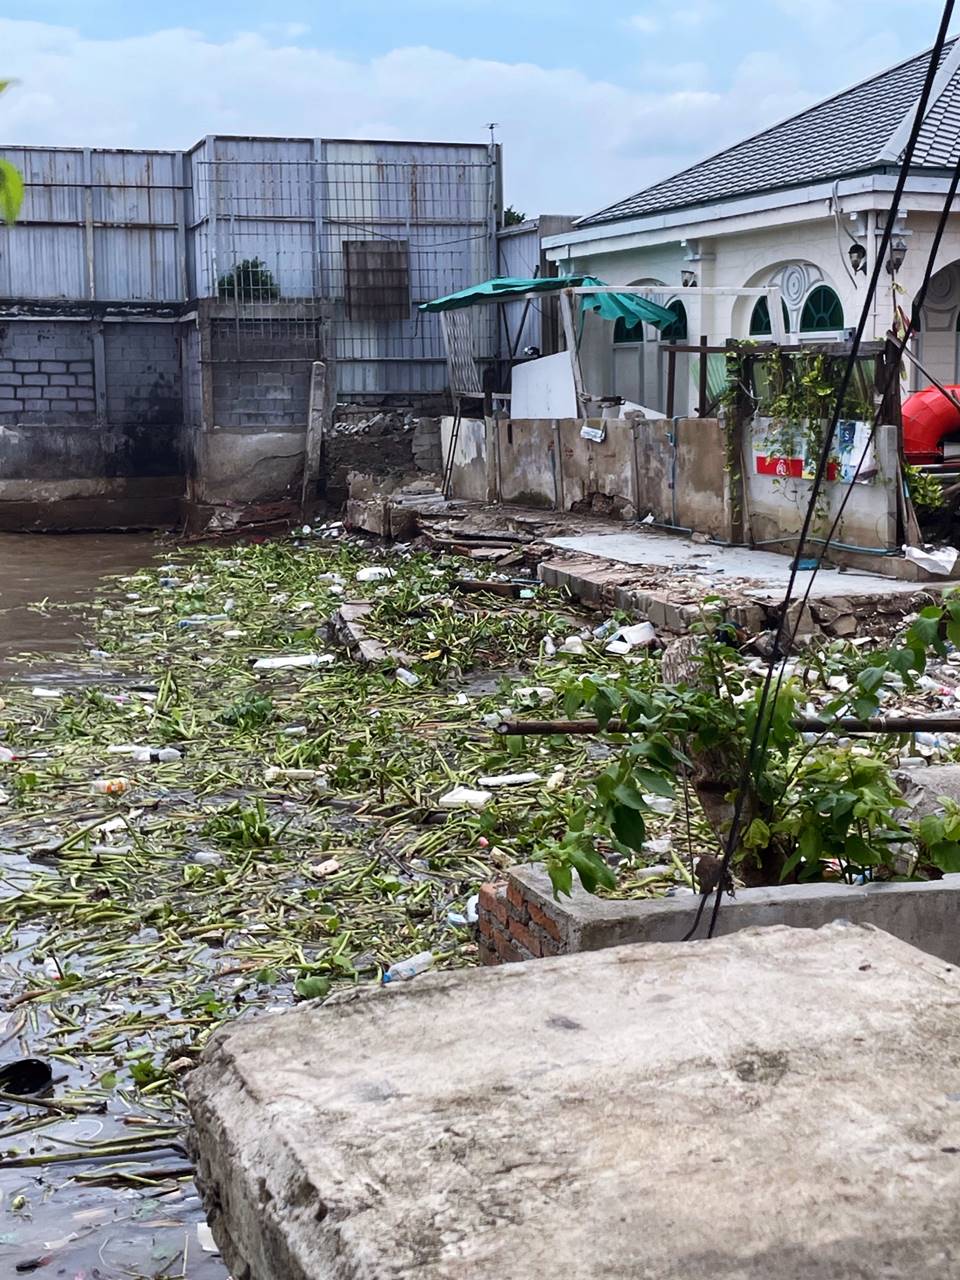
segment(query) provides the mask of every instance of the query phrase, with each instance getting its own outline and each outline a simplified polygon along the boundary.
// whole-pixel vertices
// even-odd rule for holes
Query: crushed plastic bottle
[[[356,581],[363,583],[391,579],[395,576],[394,572],[391,568],[384,566],[370,566],[359,570],[356,572]]]
[[[124,744],[108,747],[108,754],[124,755],[139,763],[172,763],[182,759],[182,754],[177,748],[167,747],[162,748],[132,744]]]
[[[398,667],[395,673],[396,679],[407,687],[414,687],[420,683],[420,677],[414,673],[403,667]]]
[[[430,951],[424,951],[390,966],[383,975],[383,983],[387,984],[395,981],[407,981],[430,969],[434,962],[434,954]]]
[[[284,655],[258,658],[253,664],[253,670],[275,670],[301,668],[314,668],[331,664],[335,661],[335,656],[331,654],[308,654],[304,655]]]
[[[125,793],[131,786],[130,780],[122,777],[96,779],[91,783],[92,789],[95,793],[116,796]]]

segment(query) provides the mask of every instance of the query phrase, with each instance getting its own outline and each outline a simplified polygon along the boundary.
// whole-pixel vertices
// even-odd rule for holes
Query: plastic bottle
[[[92,782],[92,790],[96,793],[108,795],[120,795],[127,791],[131,785],[128,779],[121,777],[116,777],[112,778],[107,778],[97,779]]]
[[[409,980],[432,967],[434,960],[433,952],[424,951],[390,966],[383,976],[383,983],[387,984],[394,981],[404,981]]]

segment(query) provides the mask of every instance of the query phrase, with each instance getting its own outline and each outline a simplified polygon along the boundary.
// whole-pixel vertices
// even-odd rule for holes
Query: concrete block
[[[63,374],[67,372],[68,366],[66,362],[58,361],[42,360],[40,363],[40,371],[53,374]]]
[[[35,360],[21,360],[17,359],[15,363],[16,371],[23,374],[36,374],[39,370],[39,362]]]
[[[9,359],[0,359],[0,373],[6,373],[11,372],[14,368],[14,362]]]
[[[0,385],[0,399],[11,399],[16,398],[15,388],[12,386],[4,385]]]
[[[47,386],[44,391],[44,395],[48,400],[57,401],[67,398],[67,389],[61,386]]]
[[[836,920],[844,919],[880,928],[949,963],[960,965],[960,874],[925,882],[885,882],[860,886],[820,883],[737,890],[736,899],[725,898],[718,918],[718,934],[731,934],[749,928],[782,924],[797,929],[815,929]],[[692,926],[699,899],[691,894],[661,899],[619,901],[596,898],[575,884],[573,895],[555,899],[549,877],[542,866],[535,864],[509,869],[508,884],[516,886],[523,899],[549,912],[562,926],[565,952],[590,951],[632,942],[661,943],[679,941]]]
[[[430,974],[394,987],[353,992],[323,1007],[310,1002],[288,1013],[242,1020],[213,1038],[185,1086],[193,1119],[200,1186],[212,1229],[232,1274],[252,1280],[354,1280],[359,1276],[425,1280],[521,1280],[558,1275],[573,1280],[830,1280],[840,1277],[910,1280],[951,1275],[957,1245],[950,1206],[960,1191],[960,1109],[956,1103],[960,984],[955,970],[878,931],[838,924],[816,932],[769,928],[703,943],[628,948],[480,971]]]
[[[72,388],[76,386],[76,380],[74,375],[63,373],[52,373],[49,379],[50,385],[68,387]]]
[[[25,373],[22,380],[24,386],[40,386],[45,387],[49,385],[49,375],[38,373]]]

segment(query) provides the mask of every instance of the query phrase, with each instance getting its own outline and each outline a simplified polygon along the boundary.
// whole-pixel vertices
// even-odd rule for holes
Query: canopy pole
[[[571,291],[563,288],[559,296],[559,303],[562,323],[566,345],[570,355],[577,402],[582,414],[586,398],[584,392],[583,380],[579,349],[576,336],[576,330]]]

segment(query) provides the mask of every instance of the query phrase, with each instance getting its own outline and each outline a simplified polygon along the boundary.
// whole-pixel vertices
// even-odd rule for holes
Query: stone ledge
[[[540,863],[510,868],[503,891],[514,914],[531,934],[508,930],[505,944],[499,941],[505,927],[488,908],[489,898],[481,898],[478,911],[484,963],[532,959],[544,954],[563,954],[597,950],[629,943],[670,943],[680,941],[692,926],[700,899],[688,893],[672,898],[622,901],[599,898],[585,892],[576,880],[572,895],[555,899],[547,871]],[[793,928],[814,929],[840,919],[874,926],[952,964],[960,964],[960,873],[933,882],[889,882],[858,886],[821,883],[738,890],[735,898],[724,897],[716,933],[728,934],[759,926],[785,925]],[[529,945],[531,937],[540,940],[540,951]],[[543,938],[550,941],[550,951],[543,951]],[[701,922],[701,936],[706,934],[706,921]]]

